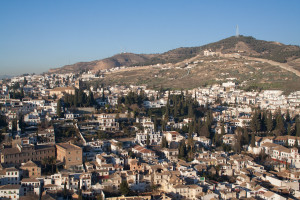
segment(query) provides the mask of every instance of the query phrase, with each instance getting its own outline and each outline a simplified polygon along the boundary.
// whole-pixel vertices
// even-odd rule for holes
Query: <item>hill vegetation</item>
[[[195,57],[181,62],[181,65],[175,64],[176,65],[169,64],[129,68],[106,73],[103,78],[91,83],[91,84],[95,84],[96,87],[100,85],[116,85],[114,84],[129,85],[133,84],[140,85],[146,85],[151,88],[158,89],[162,88],[167,89],[190,89],[218,83],[219,84],[225,82],[233,78],[243,89],[250,90],[254,89],[258,90],[269,89],[279,89],[288,93],[293,91],[300,90],[300,85],[294,83],[300,83],[300,77],[275,65],[272,65],[266,62],[262,62],[243,58],[229,58],[197,56]],[[187,66],[186,63],[190,63]]]
[[[144,66],[158,64],[173,63],[177,63],[203,53],[206,49],[225,54],[232,53],[239,53],[240,55],[261,58],[267,59],[283,63],[291,63],[295,69],[300,69],[300,62],[295,62],[295,60],[299,60],[300,56],[300,47],[293,45],[286,45],[276,42],[271,42],[262,40],[258,40],[253,37],[242,36],[238,37],[233,36],[219,41],[198,47],[182,47],[160,54],[140,54],[126,53],[118,54],[109,58],[87,62],[81,62],[71,65],[67,65],[61,68],[53,69],[49,70],[50,73],[57,73],[78,72],[82,70],[92,70],[96,71],[106,69],[123,66]]]

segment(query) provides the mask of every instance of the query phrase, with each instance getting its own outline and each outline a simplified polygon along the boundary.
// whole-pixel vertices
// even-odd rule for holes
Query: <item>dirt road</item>
[[[244,56],[241,58],[245,58],[249,60],[253,60],[257,61],[264,62],[268,63],[272,65],[278,66],[283,69],[284,69],[293,73],[299,77],[300,77],[300,71],[299,71],[295,69],[289,65],[285,63],[281,63],[270,60],[258,58],[251,57],[245,56]]]

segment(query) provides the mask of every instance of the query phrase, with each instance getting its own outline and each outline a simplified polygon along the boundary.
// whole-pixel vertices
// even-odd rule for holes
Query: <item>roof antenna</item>
[[[237,24],[236,29],[236,36],[238,39],[239,35],[239,28]]]

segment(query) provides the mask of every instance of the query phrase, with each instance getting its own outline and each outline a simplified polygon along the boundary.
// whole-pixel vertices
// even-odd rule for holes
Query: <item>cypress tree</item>
[[[291,122],[291,118],[290,115],[289,110],[287,110],[285,119],[286,123],[290,123]]]
[[[191,102],[188,107],[188,117],[192,118],[194,114],[193,110],[193,106]]]
[[[225,135],[225,128],[223,123],[222,122],[221,130],[221,134],[222,136]]]
[[[249,136],[247,128],[244,128],[242,137],[242,141],[243,145],[246,145],[247,144],[248,146],[249,142]]]
[[[130,189],[128,185],[127,181],[122,181],[120,185],[120,191],[122,195],[126,196],[130,193]]]
[[[162,137],[161,147],[163,148],[167,148],[167,141],[165,136]]]
[[[61,103],[60,98],[57,102],[57,112],[56,113],[59,118],[63,117],[62,116],[62,114],[61,105],[62,107]]]
[[[295,142],[294,147],[297,148],[298,148],[298,139],[296,139]]]
[[[63,194],[65,200],[67,197],[67,193],[66,182],[64,183],[64,187]]]
[[[276,128],[275,128],[278,132],[279,130],[279,134],[282,135],[285,133],[284,120],[279,110],[276,115]]]
[[[149,134],[147,134],[146,143],[147,148],[150,144],[150,138]]]
[[[291,135],[291,126],[289,122],[287,129],[287,134],[290,135]]]
[[[273,123],[272,114],[270,111],[267,116],[267,120],[266,124],[267,128],[267,131],[270,132],[273,130]]]
[[[179,151],[178,158],[183,159],[185,159],[186,155],[186,147],[185,142],[186,141],[182,140],[179,146]]]
[[[255,137],[254,133],[252,133],[251,138],[251,147],[255,147]]]
[[[296,122],[295,127],[295,135],[298,137],[300,137],[300,122],[299,117],[297,118],[295,124]]]
[[[266,111],[264,111],[262,116],[261,123],[261,130],[263,131],[267,131],[267,115]]]

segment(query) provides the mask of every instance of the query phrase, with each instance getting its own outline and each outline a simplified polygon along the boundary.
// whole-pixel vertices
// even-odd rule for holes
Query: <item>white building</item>
[[[96,115],[97,119],[97,120],[99,123],[99,127],[101,130],[108,131],[115,131],[119,130],[119,124],[120,123],[116,122],[116,114],[111,114],[104,113]]]
[[[4,185],[13,184],[11,185],[19,184],[20,180],[20,174],[19,170],[15,169],[17,168],[12,167],[10,168],[8,168],[0,170],[0,185]]]
[[[151,132],[153,131],[149,132],[146,131],[142,132],[136,134],[135,142],[139,144],[145,145],[147,140],[147,137],[149,137],[149,140],[150,144],[154,144],[155,145],[161,143],[161,139],[162,137],[160,132]]]
[[[17,200],[21,197],[19,196],[23,196],[23,193],[21,191],[21,186],[19,185],[3,185],[5,186],[0,186],[0,195],[1,199],[4,198],[13,200]]]

